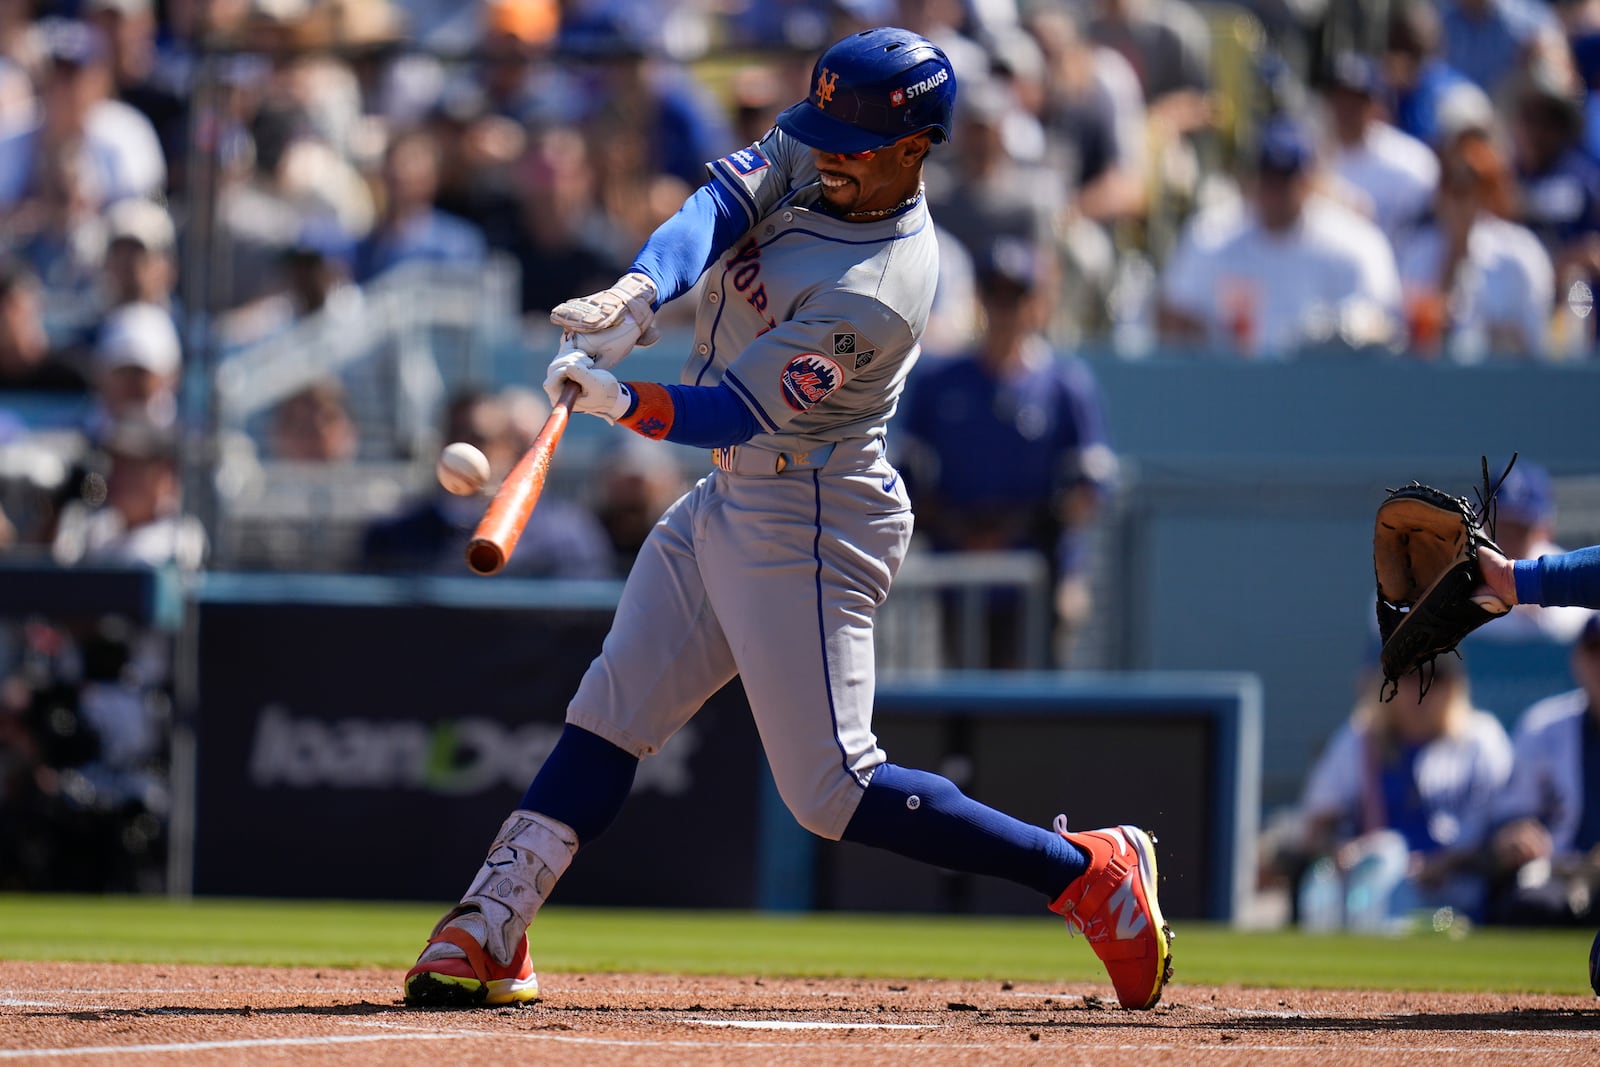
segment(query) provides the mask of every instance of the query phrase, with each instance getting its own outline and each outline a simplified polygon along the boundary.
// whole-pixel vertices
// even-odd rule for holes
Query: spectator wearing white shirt
[[[176,432],[135,416],[117,422],[106,436],[105,451],[110,460],[100,501],[92,496],[65,504],[51,546],[53,559],[64,565],[88,563],[158,566],[173,565],[190,572],[203,566],[208,543],[200,520],[181,512]]]
[[[1412,352],[1428,358],[1443,355],[1465,363],[1492,356],[1547,356],[1555,287],[1554,269],[1548,253],[1534,232],[1508,218],[1515,212],[1514,180],[1509,167],[1486,135],[1469,131],[1442,149],[1444,170],[1430,220],[1397,242]]]
[[[1299,884],[1298,913],[1302,923],[1313,929],[1389,930],[1415,909],[1448,907],[1474,920],[1481,919],[1487,885],[1476,863],[1489,829],[1494,802],[1511,773],[1512,749],[1505,730],[1491,713],[1473,707],[1466,671],[1457,657],[1441,657],[1426,691],[1416,673],[1402,680],[1392,701],[1382,702],[1375,677],[1362,687],[1366,695],[1317,760],[1307,780],[1300,807],[1303,853],[1316,858]]]
[[[1492,916],[1500,921],[1516,923],[1570,923],[1591,921],[1598,909],[1591,903],[1600,891],[1600,614],[1591,614],[1573,647],[1571,665],[1578,689],[1545,698],[1527,709],[1518,722],[1514,737],[1514,768],[1509,784],[1498,796],[1495,811],[1497,825],[1490,839],[1490,859],[1498,877]]]
[[[108,203],[126,196],[146,196],[161,193],[167,176],[159,139],[148,119],[127,105],[107,96],[110,86],[109,56],[104,38],[95,28],[77,20],[45,19],[39,24],[49,61],[42,79],[40,121],[0,135],[0,212],[41,194],[39,161],[66,147],[79,152],[103,201]]]
[[[1315,156],[1308,134],[1297,120],[1282,114],[1266,120],[1260,131],[1252,192],[1247,207],[1225,206],[1203,212],[1189,222],[1163,272],[1159,324],[1165,340],[1194,343],[1252,358],[1283,358],[1306,346],[1338,338],[1355,345],[1388,343],[1392,339],[1401,296],[1394,255],[1385,235],[1359,213],[1313,193]]]
[[[1378,68],[1370,58],[1356,53],[1343,53],[1332,62],[1331,82],[1326,95],[1334,141],[1328,169],[1360,196],[1369,209],[1369,215],[1392,239],[1425,215],[1439,181],[1439,163],[1429,146],[1380,119]]]

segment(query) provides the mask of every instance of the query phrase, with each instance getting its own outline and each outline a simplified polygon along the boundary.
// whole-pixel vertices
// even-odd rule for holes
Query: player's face
[[[841,214],[889,209],[915,194],[921,182],[921,164],[929,144],[927,135],[917,134],[869,154],[848,155],[812,149],[821,182],[821,198],[833,212]]]

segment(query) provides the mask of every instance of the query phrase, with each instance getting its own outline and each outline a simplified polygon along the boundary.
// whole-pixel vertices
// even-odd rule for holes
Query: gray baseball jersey
[[[569,706],[568,720],[641,757],[656,752],[726,681],[740,675],[780,793],[800,823],[823,837],[841,837],[874,767],[886,760],[870,727],[874,687],[873,621],[909,544],[913,519],[903,485],[884,455],[884,432],[913,364],[932,301],[938,261],[934,233],[923,199],[887,219],[852,224],[815,209],[819,187],[810,149],[774,129],[761,143],[709,164],[711,175],[744,202],[752,227],[707,271],[697,316],[695,342],[681,379],[688,385],[728,384],[747,404],[762,430],[748,443],[717,452],[718,467],[666,511],[629,573],[612,629]]]

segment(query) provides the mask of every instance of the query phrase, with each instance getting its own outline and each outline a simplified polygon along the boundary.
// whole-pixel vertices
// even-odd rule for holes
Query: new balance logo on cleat
[[[1126,877],[1112,896],[1107,908],[1116,920],[1115,939],[1126,940],[1133,938],[1149,925],[1149,920],[1135,897],[1135,879]]]

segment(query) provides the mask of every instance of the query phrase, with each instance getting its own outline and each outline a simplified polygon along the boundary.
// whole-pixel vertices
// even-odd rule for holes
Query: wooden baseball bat
[[[497,490],[467,547],[466,556],[469,567],[478,574],[492,575],[501,570],[512,554],[545,486],[552,456],[567,427],[572,407],[580,392],[578,384],[569,380],[534,441]]]

